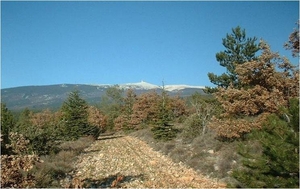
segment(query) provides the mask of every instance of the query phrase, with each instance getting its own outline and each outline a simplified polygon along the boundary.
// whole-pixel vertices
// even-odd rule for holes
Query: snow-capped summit
[[[134,88],[137,89],[143,89],[147,90],[152,89],[158,89],[159,87],[159,86],[149,83],[142,81],[140,82],[135,83],[131,83],[121,84],[120,87],[124,89]]]
[[[162,86],[155,85],[144,81],[142,80],[141,82],[133,83],[128,83],[119,85],[121,88],[126,89],[132,88],[135,89],[145,90],[158,89],[162,89]],[[183,90],[189,88],[199,89],[203,89],[206,87],[200,86],[182,85],[165,85],[164,87],[166,91],[170,91],[168,92]]]
[[[203,89],[206,87],[202,86],[198,86],[184,85],[166,85],[165,88],[165,90],[170,91],[182,90],[188,88],[192,88]]]

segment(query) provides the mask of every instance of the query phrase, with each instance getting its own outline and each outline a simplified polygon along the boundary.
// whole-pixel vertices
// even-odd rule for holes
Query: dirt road
[[[146,188],[161,187],[178,188],[182,187],[209,188],[225,187],[225,185],[198,174],[193,170],[180,163],[175,163],[169,158],[155,151],[144,142],[136,138],[129,136],[118,137],[107,137],[96,141],[80,155],[78,160],[75,165],[76,169],[74,176],[78,177],[84,180],[86,187],[94,187],[94,188],[109,187]]]

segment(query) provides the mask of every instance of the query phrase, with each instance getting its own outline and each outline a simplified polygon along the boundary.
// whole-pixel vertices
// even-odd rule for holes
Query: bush
[[[15,125],[15,123],[13,115],[7,108],[5,104],[1,103],[1,140],[2,138],[1,145],[1,154],[8,154],[10,153],[6,147],[4,146],[7,144],[9,144],[9,134]]]
[[[78,155],[94,141],[94,137],[88,136],[90,137],[82,137],[75,141],[68,141],[64,142],[57,147],[61,150],[57,154],[53,154],[45,156],[44,155],[41,159],[45,162],[41,164],[38,164],[34,170],[34,174],[36,179],[36,186],[42,188],[57,187],[61,187],[60,183],[59,181],[65,178],[68,173],[72,172],[75,168],[73,163]]]
[[[10,138],[11,144],[5,147],[11,148],[13,154],[9,155],[1,155],[1,187],[16,187],[20,188],[31,187],[35,186],[36,182],[35,178],[31,172],[32,168],[36,163],[40,162],[40,158],[36,155],[28,155],[28,150],[27,146],[29,141],[24,138],[23,135],[15,133],[10,133]]]
[[[167,141],[175,138],[177,133],[179,132],[179,130],[171,126],[167,125],[157,125],[153,126],[151,130],[153,133],[153,135],[155,139],[160,140]]]
[[[186,119],[185,124],[184,122],[185,127],[183,129],[183,136],[185,139],[189,139],[191,140],[200,135],[201,135],[202,131],[203,131],[203,127],[201,121],[197,115],[195,114],[192,115]]]
[[[75,141],[68,141],[64,142],[58,146],[60,150],[69,151],[74,151],[78,154],[83,150],[89,146],[95,139],[91,136],[86,136],[88,137],[82,137]]]
[[[244,158],[243,162],[244,168],[233,171],[233,177],[240,181],[240,187],[250,187],[287,188],[291,187],[298,188],[299,184],[299,132],[294,130],[295,126],[300,124],[296,122],[297,121],[288,123],[277,115],[271,114],[263,124],[262,130],[258,131],[258,130],[248,135],[248,140],[258,142],[262,145],[262,150],[258,152],[253,152],[249,145],[241,145],[239,152]],[[294,106],[299,106],[298,101],[290,101],[292,107],[289,112],[293,119],[297,119],[298,113],[294,111]]]
[[[38,164],[34,170],[34,174],[36,179],[36,187],[44,188],[55,187],[60,187],[59,180],[65,177],[67,173],[71,172],[74,169],[73,164],[74,161],[76,156],[76,153],[72,151],[61,151],[57,154],[55,155],[45,156],[41,158],[45,162],[41,164]]]

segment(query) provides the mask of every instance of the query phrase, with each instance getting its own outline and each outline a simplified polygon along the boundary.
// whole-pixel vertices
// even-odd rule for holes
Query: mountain
[[[47,108],[54,109],[59,108],[62,104],[67,98],[70,92],[75,90],[79,90],[81,97],[91,104],[95,104],[100,102],[101,96],[105,95],[107,89],[115,85],[107,84],[93,84],[95,85],[87,84],[59,84],[57,85],[33,86],[28,86],[9,88],[1,89],[1,102],[7,105],[8,109],[17,111],[25,108],[34,109],[38,110]],[[179,95],[183,97],[188,96],[196,92],[203,93],[203,87],[199,86],[179,85],[165,85],[164,87],[170,96]],[[153,90],[161,93],[162,87],[142,81],[137,83],[129,83],[117,85],[124,90],[132,89],[138,94],[144,93]]]

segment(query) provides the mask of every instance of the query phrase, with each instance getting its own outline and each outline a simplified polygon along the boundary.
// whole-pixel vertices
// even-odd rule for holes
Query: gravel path
[[[80,155],[76,164],[76,170],[74,176],[84,180],[85,186],[98,188],[107,187],[142,188],[164,187],[175,188],[185,188],[189,187],[198,188],[216,188],[225,187],[224,183],[219,183],[215,181],[198,174],[193,170],[180,163],[175,163],[169,158],[155,151],[144,142],[131,136],[121,136],[117,137],[107,137],[96,141]]]

